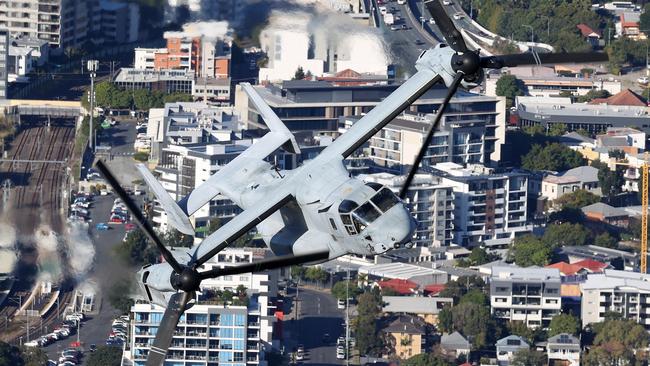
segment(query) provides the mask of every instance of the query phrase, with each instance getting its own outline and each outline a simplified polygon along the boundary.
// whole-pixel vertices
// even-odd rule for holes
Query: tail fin
[[[262,116],[266,124],[271,131],[286,137],[287,141],[282,146],[283,149],[289,152],[299,154],[300,150],[294,136],[258,93],[255,90],[250,83],[241,83],[242,88],[248,96],[250,101],[251,101]]]
[[[172,198],[156,178],[155,178],[144,164],[137,164],[136,166],[147,184],[152,190],[168,217],[169,223],[175,228],[181,232],[188,235],[195,235],[195,231],[189,220],[187,214]]]

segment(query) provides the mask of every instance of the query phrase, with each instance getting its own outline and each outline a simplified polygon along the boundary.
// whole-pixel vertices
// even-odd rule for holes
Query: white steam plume
[[[67,228],[65,243],[70,273],[75,279],[80,279],[90,271],[94,262],[95,252],[95,248],[88,234],[88,225],[84,223],[71,223]]]
[[[58,250],[58,238],[55,232],[47,225],[40,225],[35,232],[34,239],[38,251],[39,279],[43,281],[59,282],[62,278],[62,268]]]
[[[227,39],[225,40],[231,39],[232,32],[227,21],[205,21],[203,22],[195,22],[184,24],[182,32],[169,31],[164,34],[164,38],[169,38],[186,36],[193,37],[203,37],[210,40]]]

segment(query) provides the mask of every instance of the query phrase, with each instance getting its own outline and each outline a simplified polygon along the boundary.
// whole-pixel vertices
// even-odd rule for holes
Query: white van
[[[345,300],[341,299],[340,298],[337,302],[337,308],[340,309],[345,309],[346,305]]]

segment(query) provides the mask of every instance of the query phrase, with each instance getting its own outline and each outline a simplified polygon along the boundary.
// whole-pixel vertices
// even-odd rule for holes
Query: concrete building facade
[[[482,166],[469,166],[465,168],[455,163],[441,163],[424,170],[439,178],[441,185],[452,187],[454,202],[453,225],[453,243],[465,247],[473,247],[481,245],[490,246],[506,246],[517,236],[531,231],[531,227],[527,223],[527,202],[528,174],[519,172],[496,173]]]
[[[547,328],[553,316],[559,314],[561,309],[561,280],[559,270],[554,268],[524,268],[511,266],[509,267],[493,267],[490,282],[490,297],[491,313],[497,318],[512,321],[522,321],[530,328],[542,327]]]
[[[623,318],[633,320],[650,330],[650,275],[626,271],[606,269],[603,274],[590,274],[585,282],[579,285],[582,291],[581,316],[583,327],[589,324],[604,321],[606,312],[613,311],[622,314]]]
[[[7,65],[8,60],[9,44],[9,32],[0,30],[0,99],[7,99],[8,74]]]

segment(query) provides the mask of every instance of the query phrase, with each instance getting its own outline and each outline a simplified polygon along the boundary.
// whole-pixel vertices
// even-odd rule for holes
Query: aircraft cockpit
[[[390,189],[385,187],[380,184],[370,182],[365,184],[377,192],[368,200],[360,204],[352,200],[346,199],[341,202],[338,209],[341,218],[346,230],[349,235],[357,235],[384,213],[400,202],[396,195]]]

